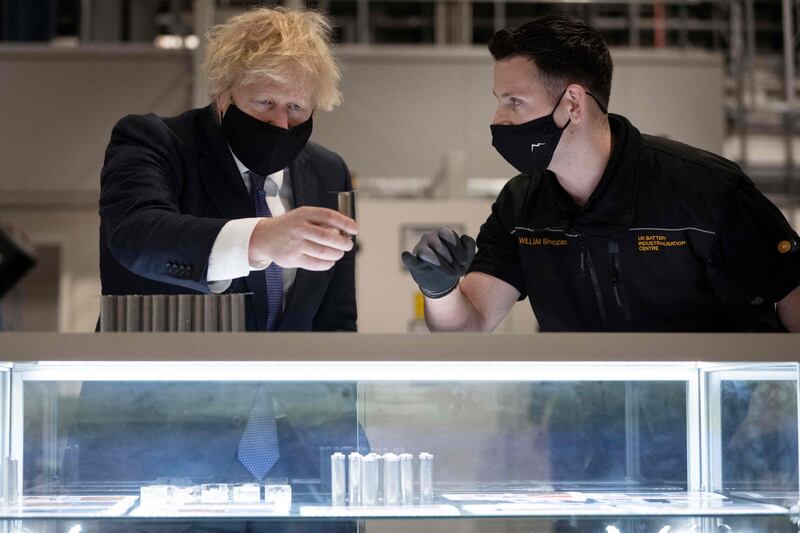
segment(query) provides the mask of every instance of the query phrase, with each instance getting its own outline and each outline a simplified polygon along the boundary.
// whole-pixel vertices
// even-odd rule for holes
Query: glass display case
[[[0,419],[3,475],[0,531],[396,531],[512,531],[561,532],[798,531],[798,402],[800,337],[792,335],[442,335],[396,336],[341,334],[126,334],[58,335],[0,334]]]

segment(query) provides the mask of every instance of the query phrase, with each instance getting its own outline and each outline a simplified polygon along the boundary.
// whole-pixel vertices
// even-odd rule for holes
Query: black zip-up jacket
[[[783,331],[774,304],[800,284],[800,256],[797,236],[778,209],[756,189],[751,181],[736,164],[714,154],[673,141],[642,134],[621,115],[608,116],[614,141],[611,157],[603,177],[585,205],[578,208],[551,171],[514,177],[503,188],[477,238],[478,252],[469,271],[487,273],[512,285],[529,300],[542,331]]]

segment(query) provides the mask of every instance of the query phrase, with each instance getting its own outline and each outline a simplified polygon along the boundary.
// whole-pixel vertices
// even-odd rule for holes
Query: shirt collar
[[[283,183],[284,177],[284,170],[280,170],[274,173],[273,173],[268,176],[271,180],[275,182],[279,190],[281,188]],[[230,152],[233,157],[239,171],[243,176],[250,171],[236,156],[233,152],[229,147]]]
[[[641,145],[641,134],[629,121],[620,115],[609,114],[609,122],[614,141],[609,161],[601,179],[585,205],[578,207],[559,183],[555,174],[548,170],[543,171],[540,178],[538,201],[534,201],[532,213],[536,227],[544,227],[550,225],[572,225],[578,218],[584,221],[617,225],[629,224],[633,219],[639,156]]]

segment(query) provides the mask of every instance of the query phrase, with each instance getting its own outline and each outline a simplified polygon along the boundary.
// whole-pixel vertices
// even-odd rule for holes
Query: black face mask
[[[312,118],[294,127],[287,129],[263,122],[245,113],[231,103],[224,115],[221,124],[225,136],[234,154],[248,169],[265,177],[287,167],[297,156],[307,143],[313,128]]]
[[[491,125],[493,145],[503,158],[513,166],[521,173],[531,175],[548,168],[564,130],[569,126],[571,119],[561,129],[557,126],[553,116],[567,89],[562,93],[550,114],[520,125]],[[593,98],[603,112],[607,113],[606,108],[589,91],[585,93]]]

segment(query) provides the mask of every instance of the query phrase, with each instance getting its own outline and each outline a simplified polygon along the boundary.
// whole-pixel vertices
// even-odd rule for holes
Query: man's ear
[[[587,115],[586,104],[587,106],[587,96],[585,90],[580,86],[576,84],[572,84],[567,89],[566,93],[569,104],[569,113],[571,121],[575,123],[580,123]]]

